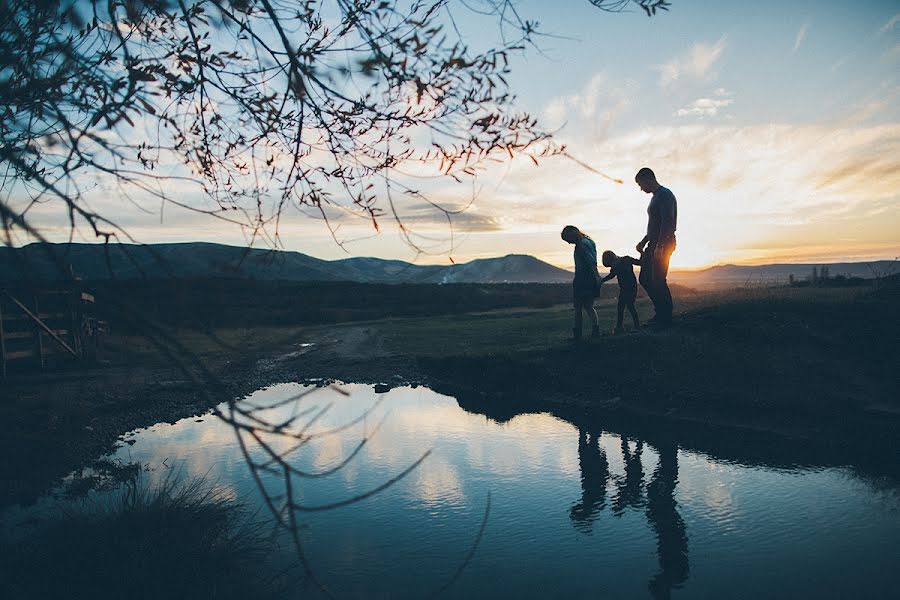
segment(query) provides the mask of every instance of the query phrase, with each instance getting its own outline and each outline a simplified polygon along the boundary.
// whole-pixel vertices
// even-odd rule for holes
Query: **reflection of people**
[[[616,487],[617,492],[612,502],[612,511],[617,516],[621,516],[626,508],[631,507],[637,508],[643,506],[643,479],[642,452],[643,444],[641,440],[637,440],[635,450],[630,450],[629,441],[626,436],[621,436],[621,444],[624,466],[624,477],[617,477]]]
[[[594,299],[597,294],[599,285],[597,267],[597,253],[596,246],[593,240],[574,226],[568,225],[561,231],[561,236],[564,241],[575,245],[574,251],[575,273],[573,284],[573,299],[575,314],[573,336],[576,341],[581,339],[582,333],[582,311],[586,312],[592,324],[592,336],[599,336],[598,317],[593,305]]]
[[[640,263],[635,259],[628,256],[620,257],[608,250],[602,253],[602,262],[604,266],[610,268],[609,274],[600,281],[605,282],[615,277],[617,280],[619,291],[617,309],[617,320],[615,330],[616,335],[623,332],[623,324],[624,310],[627,308],[632,318],[636,330],[640,328],[640,322],[635,305],[637,290],[637,281],[635,277],[633,267]]]
[[[599,511],[605,506],[606,496],[606,489],[609,476],[609,467],[607,458],[599,443],[600,439],[600,433],[590,434],[585,429],[579,429],[578,455],[581,473],[582,495],[581,501],[570,508],[570,516],[576,528],[589,531]]]
[[[684,523],[677,510],[677,503],[674,496],[678,470],[677,457],[677,444],[671,443],[658,448],[659,460],[651,479],[647,486],[647,517],[657,537],[660,571],[650,581],[648,586],[653,598],[670,599],[672,589],[678,587],[686,581],[689,573],[688,554],[688,542]]]
[[[671,324],[673,308],[673,300],[666,280],[671,256],[675,249],[676,243],[675,234],[677,223],[677,201],[671,190],[659,184],[653,171],[646,167],[639,170],[635,179],[641,190],[652,195],[648,208],[648,221],[647,234],[637,245],[637,250],[642,253],[641,270],[641,282],[653,304],[656,314],[648,323],[658,328],[665,328]]]

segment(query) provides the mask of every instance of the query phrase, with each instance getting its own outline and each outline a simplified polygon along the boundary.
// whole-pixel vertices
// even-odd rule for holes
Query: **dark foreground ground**
[[[622,429],[650,429],[701,449],[710,436],[739,443],[742,453],[770,453],[784,443],[827,462],[852,464],[880,475],[899,464],[900,418],[900,286],[896,280],[855,288],[778,288],[703,294],[678,293],[677,326],[663,333],[638,332],[572,344],[568,286],[448,286],[373,288],[367,298],[366,286],[264,290],[268,301],[252,305],[253,283],[243,283],[240,295],[206,282],[173,295],[142,293],[139,287],[118,291],[117,298],[129,298],[130,317],[110,313],[114,332],[104,341],[103,366],[10,376],[0,393],[0,506],[32,500],[61,477],[97,458],[130,429],[201,413],[217,403],[282,381],[333,380],[389,384],[420,383],[457,397],[463,407],[502,420],[526,411],[549,411],[571,421],[600,418]],[[600,301],[601,323],[612,326],[615,288],[609,288]],[[272,325],[274,307],[279,306],[283,326]],[[645,299],[638,304],[643,317],[651,313]]]

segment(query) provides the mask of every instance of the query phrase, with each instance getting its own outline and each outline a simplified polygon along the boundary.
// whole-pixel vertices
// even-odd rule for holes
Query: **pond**
[[[279,507],[289,500],[296,504],[300,539],[311,570],[336,597],[420,598],[443,589],[446,597],[588,598],[749,597],[888,597],[893,594],[900,532],[900,496],[894,484],[858,476],[852,468],[741,461],[681,447],[676,439],[663,436],[627,437],[589,420],[575,424],[548,414],[519,414],[502,423],[462,409],[455,399],[424,388],[396,388],[378,395],[370,385],[342,385],[338,389],[284,384],[257,391],[241,403],[243,414],[220,410],[245,428],[239,445],[235,426],[212,414],[132,432],[112,458],[148,466],[150,478],[161,478],[175,468],[184,476],[205,477],[268,513],[262,491]],[[359,500],[327,510],[316,509],[362,496]],[[294,469],[289,486],[284,466]],[[272,425],[280,426],[277,432],[261,432]],[[254,438],[245,426],[257,425]],[[285,462],[272,461],[269,450]],[[259,467],[250,470],[247,456]]]

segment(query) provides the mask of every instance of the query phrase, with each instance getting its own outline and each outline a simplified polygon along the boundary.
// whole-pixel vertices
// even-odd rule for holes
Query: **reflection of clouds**
[[[715,524],[718,534],[724,534],[732,529],[739,516],[739,509],[734,493],[735,474],[743,468],[730,464],[717,462],[704,455],[680,450],[678,454],[678,502],[690,508],[694,514],[699,514]]]
[[[445,457],[433,456],[424,467],[414,472],[414,487],[417,498],[426,505],[444,505],[448,504],[463,505],[465,501],[465,497],[461,480],[454,465],[450,464]]]
[[[365,413],[381,397],[384,402],[362,422],[337,434],[320,436],[290,455],[289,462],[303,470],[317,472],[337,466],[382,419],[382,428],[368,440],[361,453],[335,474],[349,490],[364,491],[374,479],[386,479],[407,467],[429,448],[434,454],[410,477],[411,493],[425,504],[464,503],[464,471],[482,471],[497,476],[517,479],[549,467],[577,477],[578,470],[570,425],[548,415],[521,415],[502,425],[460,409],[455,400],[424,389],[399,388],[379,397],[370,386],[349,385],[350,398],[324,388],[299,401],[256,413],[272,423],[284,421],[303,408],[332,406],[308,431],[317,435],[343,425]],[[134,434],[137,444],[121,448],[115,456],[149,465],[157,481],[175,468],[186,478],[202,477],[215,483],[247,482],[249,477],[233,427],[208,414],[199,423],[192,417],[171,425],[162,424]],[[261,390],[248,397],[241,405],[263,407],[305,390],[303,386],[287,384]],[[285,452],[297,444],[294,438],[272,434],[259,434],[275,452]],[[242,436],[254,461],[263,462],[268,456],[248,435]],[[323,480],[304,480],[296,491],[302,499]],[[266,477],[266,486],[274,493],[281,493],[279,477]]]

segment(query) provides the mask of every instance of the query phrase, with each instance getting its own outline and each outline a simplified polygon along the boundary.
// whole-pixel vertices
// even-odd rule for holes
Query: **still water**
[[[241,434],[245,450],[258,468],[254,479],[233,426],[212,415],[133,432],[113,457],[149,466],[151,478],[163,477],[171,469],[212,480],[269,515],[259,485],[279,507],[287,500],[287,481],[281,466],[270,461],[266,446],[298,471],[289,481],[295,504],[310,509],[366,494],[391,480],[425,455],[424,461],[393,485],[358,502],[324,511],[296,511],[302,544],[312,570],[336,597],[416,598],[430,595],[452,580],[446,597],[694,598],[896,597],[897,547],[900,542],[900,497],[895,487],[856,476],[852,469],[748,465],[679,447],[678,441],[628,439],[597,424],[577,426],[548,414],[521,414],[501,423],[460,408],[456,400],[424,388],[398,388],[377,395],[371,386],[355,385],[318,389],[296,401],[285,401],[312,388],[285,383],[255,392],[241,404],[261,409],[235,418],[244,425],[283,425],[280,433]],[[283,431],[310,435],[302,445]]]

